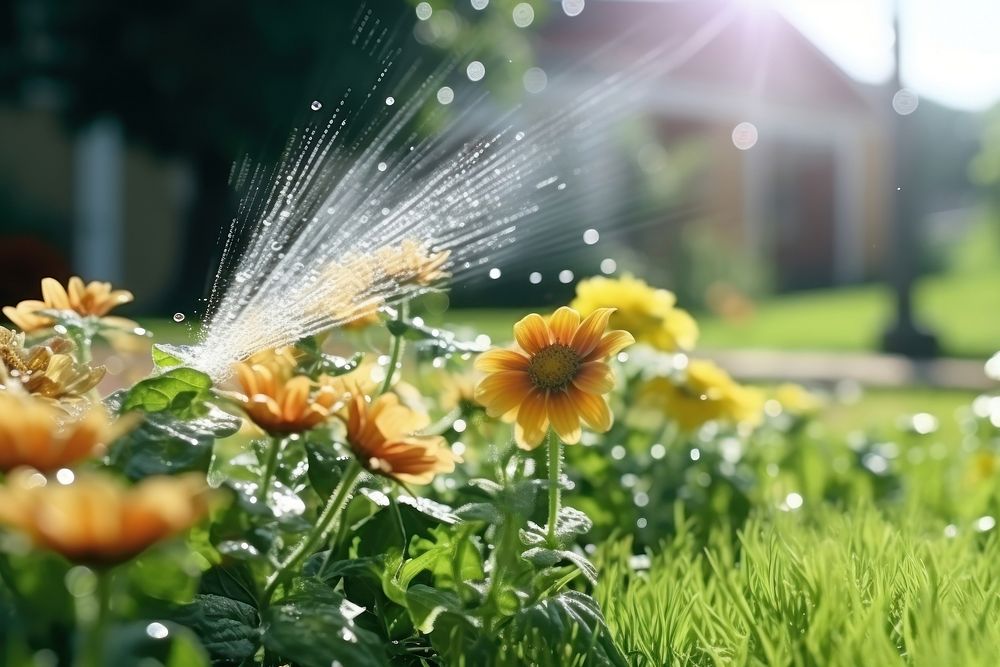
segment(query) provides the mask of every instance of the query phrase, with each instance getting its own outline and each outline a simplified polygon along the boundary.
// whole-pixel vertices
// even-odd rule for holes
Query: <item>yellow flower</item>
[[[442,410],[449,411],[459,409],[463,412],[467,412],[471,408],[479,407],[476,401],[476,391],[477,379],[473,373],[465,372],[441,373],[440,378],[440,397],[439,404]]]
[[[371,472],[405,483],[414,484],[428,484],[438,473],[453,472],[457,459],[442,437],[413,435],[430,424],[428,417],[401,404],[396,394],[386,393],[369,403],[360,391],[355,391],[348,403],[346,423],[348,444],[362,466]]]
[[[376,260],[381,271],[398,283],[426,286],[451,276],[445,267],[450,256],[450,251],[431,252],[426,243],[407,238],[398,246],[385,247],[376,253]]]
[[[581,436],[581,418],[593,431],[606,432],[612,424],[612,415],[604,395],[614,387],[614,375],[606,360],[635,341],[629,332],[618,330],[605,332],[614,309],[600,307],[582,321],[579,313],[572,308],[561,307],[546,322],[539,314],[530,314],[515,324],[513,329],[517,346],[515,350],[495,349],[482,353],[476,361],[476,368],[489,374],[477,387],[476,398],[486,409],[488,415],[515,423],[515,439],[520,447],[530,449],[540,445],[550,425],[566,445],[578,443]]]
[[[814,414],[822,408],[823,404],[820,398],[810,392],[800,385],[792,383],[785,383],[777,387],[774,392],[774,397],[781,406],[783,411],[791,415],[806,416]]]
[[[187,530],[207,512],[210,496],[202,475],[194,474],[170,477],[149,477],[130,489],[109,476],[94,473],[79,474],[73,482],[65,485],[49,481],[32,471],[20,470],[9,475],[6,484],[0,488],[0,522],[28,536],[36,546],[54,551],[73,561],[98,565],[112,565],[129,559],[157,542]]]
[[[18,391],[0,391],[0,470],[8,471],[25,465],[46,472],[69,466],[100,451],[102,447],[121,434],[126,422],[120,421],[114,425],[110,423],[106,412],[100,404],[93,405],[80,415],[71,416],[47,402],[39,401]]]
[[[3,312],[7,318],[23,331],[32,332],[51,327],[55,323],[53,319],[38,312],[44,310],[54,310],[71,311],[85,317],[90,316],[103,317],[115,307],[133,301],[133,294],[125,290],[112,290],[110,282],[93,281],[85,285],[79,277],[73,276],[68,283],[68,288],[64,288],[59,282],[51,278],[44,278],[41,283],[43,301],[29,300],[20,302],[16,307],[4,307]],[[120,318],[111,318],[119,328],[136,328],[136,323]]]
[[[105,374],[105,367],[92,367],[77,363],[69,353],[74,347],[72,342],[63,338],[53,338],[42,344],[28,348],[24,348],[24,333],[17,334],[0,326],[0,390],[14,382],[32,394],[53,399],[80,398],[98,384]]]
[[[691,360],[681,379],[657,377],[647,381],[639,390],[639,403],[657,408],[676,421],[683,430],[691,430],[713,420],[756,423],[760,421],[763,401],[759,391],[738,384],[722,369],[709,360]]]
[[[306,375],[294,375],[295,366],[283,352],[267,352],[255,362],[251,361],[237,364],[236,373],[244,393],[235,393],[234,398],[241,403],[248,416],[256,425],[271,434],[282,434],[297,433],[309,430],[328,419],[332,414],[340,397],[336,391],[322,384],[314,389],[312,380]]]
[[[637,341],[667,352],[692,349],[697,342],[698,328],[694,319],[685,311],[675,307],[676,296],[667,290],[654,288],[629,274],[625,274],[618,278],[595,277],[581,281],[577,287],[576,296],[570,305],[584,317],[601,308],[617,308],[610,321],[610,326],[630,331]]]

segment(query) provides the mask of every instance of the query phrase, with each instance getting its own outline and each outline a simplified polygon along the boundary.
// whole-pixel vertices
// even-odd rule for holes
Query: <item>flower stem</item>
[[[282,438],[271,436],[268,440],[269,448],[257,496],[258,502],[262,503],[266,506],[267,497],[270,490],[277,467],[278,462],[284,442]]]
[[[84,629],[79,654],[75,663],[76,667],[105,667],[104,655],[110,610],[111,585],[112,571],[98,570],[96,574],[96,586],[93,596],[96,608],[94,617],[88,621]]]
[[[556,537],[556,530],[560,504],[560,480],[561,452],[562,444],[554,432],[550,431],[548,446],[549,504],[548,523],[547,527],[548,541],[552,547],[557,546]]]
[[[389,364],[386,373],[385,379],[379,393],[384,394],[390,389],[396,370],[404,348],[404,340],[403,335],[394,333],[393,337]],[[396,322],[403,322],[406,317],[408,309],[408,302],[402,301],[398,306],[395,318]]]
[[[279,585],[283,583],[301,563],[328,539],[329,532],[350,499],[350,495],[362,470],[361,466],[356,460],[352,460],[345,471],[343,476],[318,518],[315,526],[309,534],[293,551],[268,580],[263,596],[263,602],[265,606],[270,602]]]

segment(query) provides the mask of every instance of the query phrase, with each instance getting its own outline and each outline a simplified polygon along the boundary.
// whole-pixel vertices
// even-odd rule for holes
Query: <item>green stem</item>
[[[400,334],[393,334],[393,337],[389,364],[386,373],[385,379],[379,393],[384,394],[390,389],[396,370],[404,348],[404,337]],[[405,300],[398,305],[395,321],[399,322],[403,322],[407,316],[408,304]]]
[[[327,504],[321,512],[313,529],[271,576],[266,585],[263,597],[264,607],[269,603],[277,589],[303,561],[328,539],[330,530],[347,504],[356,482],[362,471],[361,466],[356,460],[352,460]]]
[[[549,496],[548,533],[548,541],[554,548],[557,544],[556,539],[556,531],[560,502],[560,480],[561,450],[562,444],[553,431],[549,431],[548,454]]]
[[[77,667],[105,667],[104,652],[110,612],[110,604],[112,571],[98,570],[96,574],[96,587],[93,597],[96,604],[96,615],[84,626],[80,652],[75,663]]]
[[[275,475],[280,454],[284,441],[282,438],[272,436],[268,438],[269,448],[257,496],[259,502],[266,506],[267,497]]]

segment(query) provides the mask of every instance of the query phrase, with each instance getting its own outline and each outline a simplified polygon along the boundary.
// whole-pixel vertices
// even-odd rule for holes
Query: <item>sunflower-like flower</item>
[[[94,367],[76,362],[71,353],[75,345],[67,339],[57,337],[26,349],[24,332],[18,334],[0,326],[0,389],[15,382],[30,393],[47,398],[56,399],[80,398],[98,384],[107,370],[102,366]]]
[[[541,443],[550,425],[565,444],[576,444],[581,439],[581,420],[594,431],[606,432],[612,424],[612,414],[604,395],[614,387],[614,374],[606,360],[634,342],[633,335],[623,330],[606,331],[613,309],[600,307],[582,321],[579,313],[570,307],[561,307],[546,322],[539,314],[530,314],[515,324],[513,329],[518,350],[495,349],[482,353],[476,361],[475,368],[488,374],[477,387],[476,397],[491,416],[515,423],[515,439],[521,448],[532,449]]]
[[[448,278],[451,273],[445,268],[451,253],[447,250],[432,252],[426,243],[411,239],[406,239],[398,246],[390,246],[380,249],[376,254],[376,261],[381,271],[398,283],[422,286],[428,286],[440,280]]]
[[[601,308],[616,308],[608,325],[631,332],[637,341],[667,352],[693,349],[699,334],[697,324],[688,312],[675,307],[677,297],[669,290],[653,288],[644,281],[629,274],[625,274],[618,278],[594,277],[582,281],[577,285],[576,296],[570,305],[584,317]]]
[[[331,415],[340,397],[332,388],[322,385],[315,387],[313,382],[307,375],[296,375],[294,362],[289,361],[288,353],[279,351],[266,353],[257,357],[257,361],[249,361],[235,365],[237,376],[243,391],[233,395],[256,425],[271,434],[287,434],[307,431],[327,420]]]
[[[661,410],[684,430],[694,429],[709,421],[718,421],[759,423],[764,400],[759,391],[738,384],[722,369],[709,360],[691,360],[680,378],[655,377],[649,380],[640,388],[638,396],[641,404]]]
[[[392,393],[383,394],[369,404],[361,391],[354,391],[348,403],[346,421],[347,443],[363,467],[373,473],[390,478],[405,484],[428,484],[436,474],[454,471],[457,459],[443,437],[414,435],[430,423],[427,416],[401,404],[398,397]]]
[[[111,565],[126,561],[155,543],[185,531],[201,519],[208,509],[211,496],[202,475],[149,477],[133,487],[127,487],[105,474],[79,474],[69,485],[53,482],[30,470],[18,470],[8,476],[6,484],[0,488],[0,523],[27,535],[36,546],[54,551],[75,562],[97,565]]]
[[[43,472],[47,472],[70,466],[98,452],[127,428],[127,420],[111,423],[105,410],[100,404],[92,405],[80,415],[70,415],[50,403],[37,400],[19,391],[0,391],[0,470],[8,471],[25,465]]]
[[[41,283],[42,295],[43,300],[28,300],[20,302],[16,307],[4,307],[3,312],[9,320],[24,332],[33,332],[51,327],[56,323],[52,318],[39,312],[48,310],[71,311],[83,317],[100,317],[117,328],[137,328],[136,323],[122,318],[109,318],[105,317],[114,307],[133,301],[133,294],[126,290],[113,290],[111,284],[107,282],[93,281],[86,284],[77,276],[70,278],[66,289],[54,278],[44,278]]]

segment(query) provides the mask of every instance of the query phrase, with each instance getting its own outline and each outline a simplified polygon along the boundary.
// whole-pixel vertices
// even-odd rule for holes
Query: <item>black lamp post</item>
[[[889,272],[887,277],[895,298],[895,320],[883,335],[882,346],[885,351],[913,357],[934,357],[940,352],[937,337],[914,321],[912,302],[913,285],[917,275],[920,248],[919,229],[920,217],[917,188],[907,189],[909,185],[915,185],[916,146],[911,115],[899,113],[893,107],[887,110],[890,118],[888,124],[896,188],[889,236],[888,262]],[[900,14],[903,0],[896,0],[894,15],[894,72],[891,84],[893,92],[902,90],[901,75],[901,45]]]

